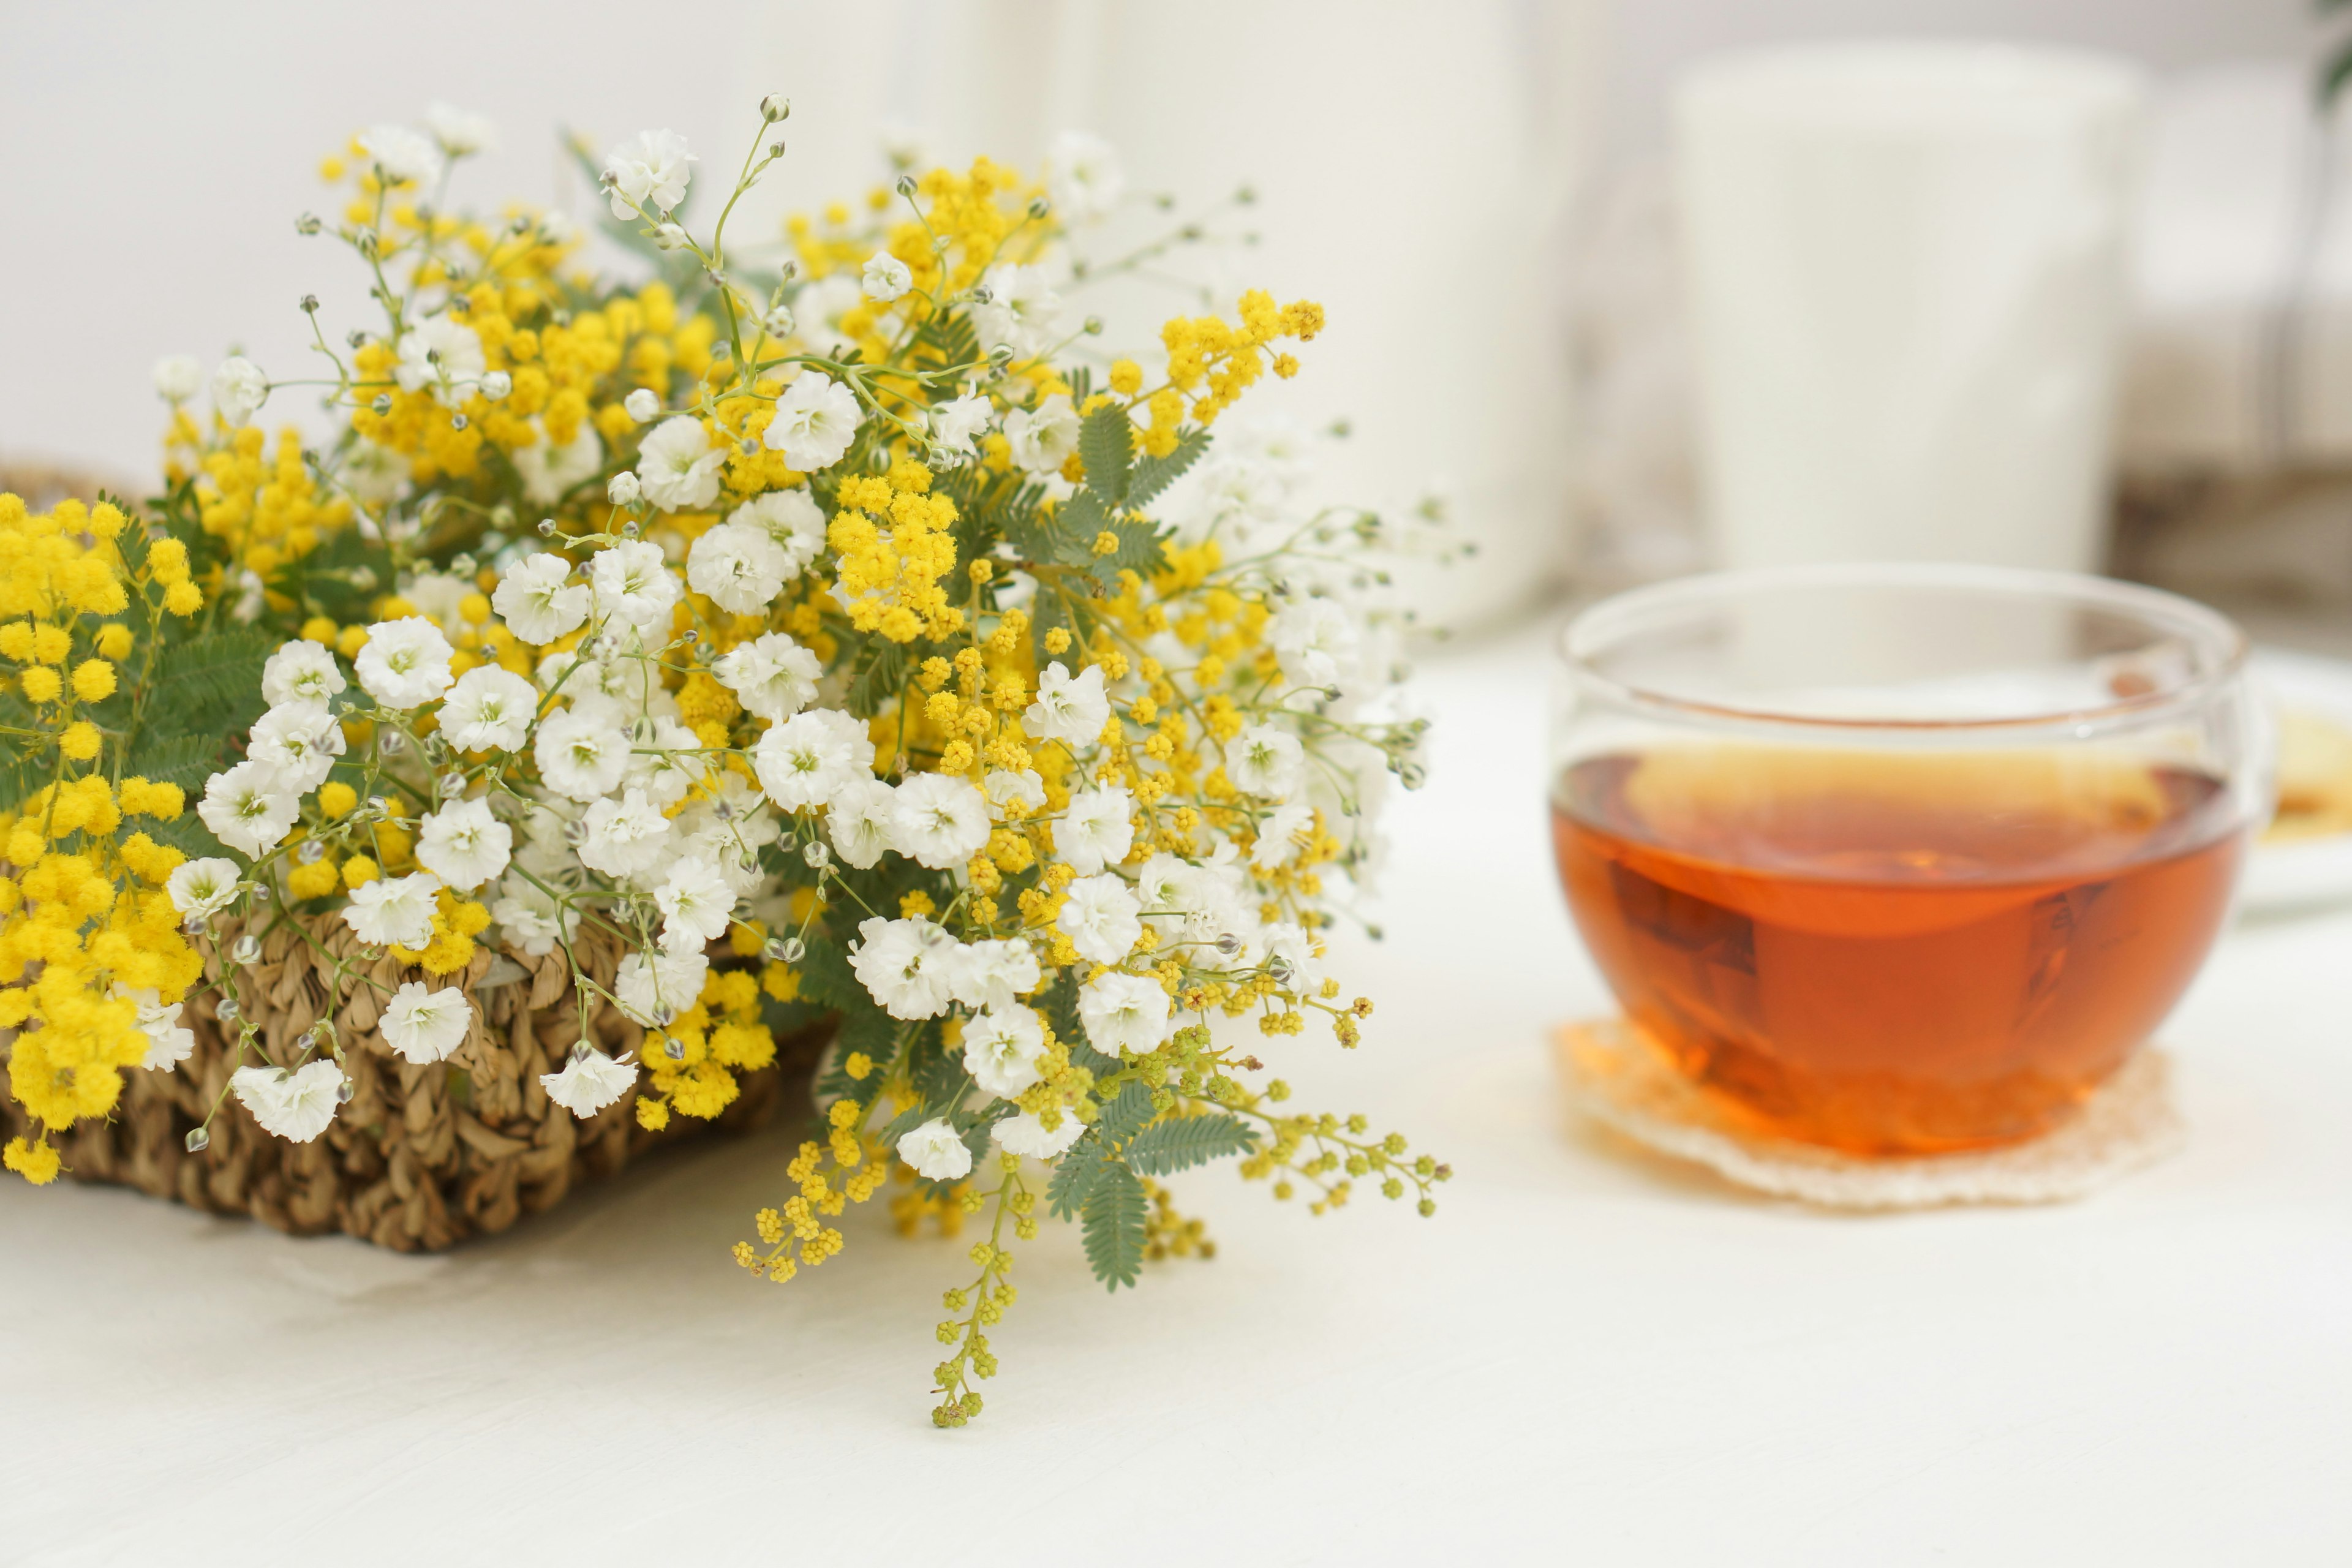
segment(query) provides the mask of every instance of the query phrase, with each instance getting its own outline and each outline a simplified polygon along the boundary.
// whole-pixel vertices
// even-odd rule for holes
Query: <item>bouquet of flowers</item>
[[[1066,138],[1040,183],[995,163],[904,171],[864,205],[790,220],[779,248],[731,248],[729,216],[784,150],[777,100],[708,231],[687,216],[698,163],[681,136],[652,131],[592,165],[614,239],[641,252],[651,279],[616,283],[581,268],[582,234],[553,211],[471,216],[446,205],[452,169],[489,140],[478,119],[436,109],[426,131],[377,126],[326,165],[345,205],[299,226],[349,247],[384,319],[337,340],[314,325],[325,376],[292,384],[233,357],[211,375],[208,418],[194,362],[163,362],[171,488],[147,512],[116,500],[37,515],[0,497],[0,656],[6,658],[0,1006],[21,1133],[5,1161],[37,1184],[58,1173],[57,1133],[115,1110],[125,1073],[172,1074],[195,1047],[181,1009],[200,998],[231,1059],[186,1149],[199,1154],[224,1114],[296,1144],[346,1134],[358,1057],[463,1080],[498,965],[529,968],[580,1013],[566,1059],[511,1090],[530,1104],[656,1129],[719,1116],[793,1033],[827,1039],[813,1084],[818,1125],[734,1255],[751,1276],[782,1282],[843,1247],[834,1217],[893,1184],[900,1219],[982,1217],[971,1279],[946,1291],[935,1421],[975,1415],[1017,1242],[1050,1215],[1076,1220],[1098,1279],[1132,1285],[1148,1256],[1207,1249],[1155,1179],[1220,1157],[1325,1211],[1366,1184],[1429,1211],[1446,1168],[1358,1119],[1296,1113],[1263,1060],[1312,1028],[1349,1047],[1371,1005],[1324,973],[1326,935],[1376,864],[1376,815],[1391,778],[1418,782],[1382,560],[1398,530],[1369,511],[1303,509],[1278,451],[1215,448],[1218,417],[1324,330],[1319,306],[1244,292],[1232,311],[1175,316],[1150,360],[1100,354],[1067,298],[1192,232],[1107,261],[1084,255],[1081,228],[1121,196],[1108,149]],[[299,1032],[268,1026],[285,989],[256,984],[256,966],[294,952],[330,980]],[[256,416],[294,384],[322,387],[332,434],[267,437]]]

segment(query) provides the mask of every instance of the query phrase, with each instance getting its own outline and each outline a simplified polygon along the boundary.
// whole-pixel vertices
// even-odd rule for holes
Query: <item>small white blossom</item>
[[[637,476],[633,472],[625,470],[614,475],[608,480],[606,488],[608,500],[616,507],[632,507],[641,499],[643,489]]]
[[[640,387],[631,391],[624,400],[624,407],[632,419],[641,424],[651,422],[661,412],[662,401],[658,394],[647,387]]]
[[[765,310],[760,317],[760,327],[765,333],[780,342],[791,336],[794,331],[797,323],[793,311],[788,306],[777,304]]]
[[[140,1012],[140,1026],[150,1041],[140,1064],[143,1069],[171,1072],[192,1056],[195,1043],[193,1030],[179,1024],[184,1004],[175,1003],[167,1005],[142,1004]]]
[[[237,1100],[264,1131],[294,1142],[308,1142],[317,1138],[331,1121],[338,1108],[342,1072],[332,1060],[315,1060],[292,1072],[270,1067],[244,1067],[231,1075],[230,1085]]]
[[[645,541],[625,541],[600,551],[590,563],[590,580],[596,611],[601,616],[616,619],[638,628],[667,630],[671,611],[679,595],[678,586],[659,546]]]
[[[494,607],[518,639],[532,645],[543,645],[569,634],[585,620],[592,599],[587,584],[569,582],[572,565],[560,555],[538,552],[507,570],[493,596]]]
[[[175,405],[184,403],[194,397],[202,387],[201,365],[195,357],[188,355],[171,355],[157,359],[152,369],[153,384],[160,396]]]
[[[863,415],[856,397],[849,388],[814,372],[804,372],[783,392],[762,437],[766,448],[782,452],[790,467],[803,473],[818,471],[839,460],[847,450],[862,423]]]
[[[379,1029],[385,1043],[412,1065],[427,1065],[448,1058],[464,1041],[473,1020],[473,1010],[462,989],[453,986],[433,991],[421,982],[402,984],[383,1011]]]
[[[1060,300],[1047,284],[1043,270],[1035,267],[1001,263],[989,268],[981,280],[990,296],[988,303],[974,306],[971,314],[982,344],[990,349],[1009,345],[1021,359],[1035,358],[1054,346],[1059,321]]]
[[[478,384],[481,394],[488,401],[502,401],[511,394],[513,385],[511,374],[502,369],[487,373]]]
[[[1168,993],[1155,980],[1112,971],[1087,983],[1080,992],[1079,1016],[1088,1039],[1102,1053],[1115,1055],[1121,1050],[1150,1051],[1158,1046],[1167,1034],[1171,1007]]]
[[[220,842],[257,858],[283,839],[299,815],[299,796],[282,784],[276,769],[266,763],[249,760],[210,778],[198,808],[199,816]]]
[[[539,437],[534,444],[509,449],[508,456],[523,482],[524,498],[536,507],[557,506],[573,489],[601,472],[604,462],[604,445],[593,424],[583,419],[572,439],[559,447],[547,437],[541,418],[534,416],[530,424]]]
[[[1082,875],[1092,875],[1126,859],[1133,842],[1132,798],[1123,787],[1111,785],[1074,793],[1064,818],[1054,826],[1054,841],[1057,856]]]
[[[689,728],[673,719],[658,718],[652,721],[653,734],[637,742],[623,784],[642,791],[656,808],[666,810],[707,780],[709,768],[699,753],[702,742]]]
[[[268,399],[270,388],[267,375],[256,364],[241,356],[233,356],[223,361],[215,371],[210,385],[214,410],[231,426],[243,426]]]
[[[719,683],[735,694],[746,711],[775,721],[789,718],[814,700],[822,668],[814,652],[798,644],[785,633],[771,632],[749,642],[738,644],[714,662],[711,671]]]
[[[860,945],[850,953],[852,970],[877,1004],[896,1019],[908,1020],[933,1017],[945,1011],[950,1002],[949,973],[955,942],[940,926],[919,917],[887,921],[877,917],[859,923]]]
[[[453,889],[470,891],[503,873],[510,858],[512,836],[509,826],[495,819],[487,800],[457,800],[447,803],[424,820],[415,851],[416,860]]]
[[[967,1022],[962,1032],[963,1065],[980,1089],[1003,1099],[1017,1095],[1040,1080],[1039,1061],[1045,1048],[1039,1015],[1025,1005],[1015,1005],[983,1012]]]
[[[439,710],[439,731],[452,746],[463,751],[513,751],[522,747],[537,709],[539,695],[529,681],[499,665],[482,665],[459,677]]]
[[[705,531],[692,544],[687,567],[689,585],[734,615],[751,615],[764,612],[779,592],[788,574],[788,558],[765,530],[728,521]]]
[[[1082,425],[1067,395],[1057,392],[1045,399],[1034,410],[1015,410],[1005,417],[1004,429],[1014,464],[1032,474],[1055,474],[1076,449]]]
[[[1269,634],[1286,676],[1300,686],[1328,687],[1355,673],[1360,638],[1358,629],[1344,609],[1329,598],[1309,597],[1292,603],[1275,617]]]
[[[1047,155],[1046,186],[1055,207],[1065,224],[1077,224],[1108,215],[1115,206],[1124,188],[1123,174],[1114,149],[1101,138],[1080,131],[1066,131],[1055,139]]]
[[[393,183],[412,182],[427,187],[438,180],[443,169],[443,154],[432,139],[407,127],[392,124],[379,124],[359,134],[357,143],[373,164]]]
[[[735,510],[727,520],[730,525],[755,527],[766,532],[782,552],[786,563],[782,575],[786,581],[798,576],[826,547],[826,521],[824,514],[803,485],[764,493]]]
[[[708,958],[700,948],[677,952],[634,953],[621,960],[613,989],[624,1013],[641,1025],[659,1026],[693,1006],[699,998],[709,973]]]
[[[1038,1115],[1024,1110],[997,1122],[992,1130],[995,1141],[1006,1153],[1049,1161],[1066,1152],[1083,1134],[1086,1127],[1066,1108],[1061,1113],[1056,1130],[1046,1132]]]
[[[491,918],[500,929],[507,942],[531,957],[543,956],[553,951],[560,942],[569,942],[577,931],[578,912],[562,908],[551,894],[520,876],[509,876],[501,885],[501,895],[490,907]]]
[[[1138,900],[1117,876],[1106,874],[1076,879],[1069,886],[1056,924],[1082,956],[1101,963],[1115,963],[1125,958],[1141,934]]]
[[[971,395],[933,406],[929,412],[932,442],[941,449],[969,457],[975,453],[975,438],[984,432],[994,417],[994,405],[985,395]]]
[[[1040,676],[1036,699],[1023,713],[1026,732],[1036,738],[1083,746],[1096,742],[1109,718],[1109,706],[1100,666],[1090,666],[1075,679],[1057,659]]]
[[[770,800],[785,812],[824,806],[851,780],[870,775],[875,751],[864,722],[836,710],[809,710],[769,728],[753,750],[754,772]]]
[[[211,915],[233,901],[238,889],[239,870],[233,861],[218,857],[188,860],[172,871],[164,888],[174,910],[184,917],[202,918]]]
[[[443,153],[453,158],[495,152],[498,140],[496,126],[485,116],[456,108],[446,102],[436,101],[427,104],[423,117]]]
[[[600,1050],[591,1048],[576,1052],[561,1070],[541,1075],[539,1082],[550,1100],[582,1120],[589,1119],[623,1098],[635,1082],[637,1072],[635,1066],[620,1063]]]
[[[698,418],[680,414],[664,421],[644,437],[635,473],[637,492],[664,511],[705,510],[717,500],[729,447],[713,444]],[[615,504],[625,504],[616,493]]]
[[[685,248],[690,244],[690,237],[682,226],[673,221],[664,221],[656,226],[654,234],[656,245],[660,250],[672,251]]]
[[[1027,942],[1011,939],[992,939],[961,944],[950,957],[949,982],[954,1000],[968,1007],[1003,1010],[1015,1005],[1017,998],[1037,988],[1042,974],[1035,954]]]
[[[893,844],[898,852],[932,869],[946,869],[965,864],[987,844],[992,826],[985,799],[968,781],[939,773],[918,773],[897,787],[893,818]]]
[[[912,287],[912,273],[905,262],[886,251],[877,251],[865,262],[861,276],[863,291],[869,300],[883,303],[894,301],[907,294]]]
[[[1252,865],[1261,871],[1271,871],[1286,863],[1301,848],[1297,837],[1311,827],[1314,820],[1314,809],[1307,804],[1295,802],[1276,807],[1261,825],[1251,856]]]
[[[849,782],[835,794],[826,810],[825,826],[834,849],[846,864],[859,869],[872,868],[885,851],[894,847],[896,792],[887,782],[871,777]]]
[[[438,626],[425,617],[414,616],[369,626],[367,641],[354,661],[360,687],[387,708],[407,710],[441,697],[452,684],[451,660],[454,651]]]
[[[667,213],[680,203],[691,178],[690,163],[698,160],[689,153],[686,138],[666,129],[640,132],[635,142],[614,147],[607,156],[604,167],[613,216],[624,219],[645,213]]]
[[[677,862],[655,894],[655,902],[665,917],[661,938],[664,948],[672,952],[696,951],[726,933],[737,898],[731,886],[713,860],[689,856]]]
[[[1261,723],[1246,726],[1224,750],[1224,766],[1230,783],[1244,792],[1279,802],[1295,794],[1304,779],[1305,753],[1296,736],[1274,725]]]
[[[969,1173],[973,1161],[969,1147],[944,1119],[933,1118],[903,1135],[895,1146],[898,1157],[923,1177],[935,1181],[952,1181]]]
[[[315,641],[301,639],[284,642],[264,665],[261,686],[263,700],[272,707],[299,702],[324,704],[347,688],[331,652]]]
[[[394,377],[404,391],[412,393],[430,387],[436,400],[447,406],[458,403],[481,381],[486,363],[482,343],[475,330],[446,314],[429,317],[411,326],[401,339]]]
[[[441,885],[436,877],[422,872],[395,879],[378,878],[352,889],[341,917],[362,942],[377,946],[395,946],[414,951],[425,948],[432,941],[432,925]]]
[[[299,795],[314,789],[324,781],[347,746],[341,724],[322,705],[298,701],[271,708],[254,722],[248,732],[247,757],[275,771],[279,788]]]
[[[554,714],[540,724],[533,752],[541,778],[550,789],[576,801],[593,801],[619,785],[630,760],[630,743],[625,734],[597,714],[574,711]]]
[[[612,878],[625,878],[651,868],[660,861],[672,825],[640,790],[629,789],[621,799],[602,798],[591,805],[583,820],[584,833],[576,851],[582,865]]]

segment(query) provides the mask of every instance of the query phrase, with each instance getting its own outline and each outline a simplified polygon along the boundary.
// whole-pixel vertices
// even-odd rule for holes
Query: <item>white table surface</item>
[[[843,1257],[784,1288],[748,1282],[725,1252],[782,1185],[779,1138],[711,1146],[634,1172],[505,1237],[438,1258],[399,1257],[341,1239],[299,1241],[119,1191],[0,1184],[0,1563],[539,1563],[815,1562],[817,1546],[883,1563],[1328,1562],[2345,1563],[2352,1552],[2352,914],[2238,928],[2168,1026],[2193,1131],[2186,1153],[2084,1204],[2053,1208],[1843,1218],[1756,1199],[1566,1128],[1545,1054],[1546,1026],[1604,1005],[1556,893],[1540,815],[1541,653],[1526,634],[1431,661],[1427,689],[1440,718],[1430,786],[1399,809],[1383,946],[1342,964],[1381,999],[1360,1051],[1292,1042],[1299,1099],[1402,1126],[1458,1171],[1433,1221],[1374,1200],[1318,1221],[1217,1169],[1176,1180],[1222,1244],[1216,1260],[1154,1266],[1139,1290],[1106,1300],[1065,1226],[1024,1248],[982,1420],[942,1434],[926,1420],[939,1290],[967,1277],[962,1243],[896,1238],[877,1204],[852,1223]]]

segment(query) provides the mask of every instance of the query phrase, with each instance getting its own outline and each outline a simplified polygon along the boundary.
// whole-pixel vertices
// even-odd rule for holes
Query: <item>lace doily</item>
[[[2036,1204],[2072,1200],[2176,1152],[2185,1141],[2186,1127],[2176,1103],[2168,1058],[2154,1048],[2141,1049],[2069,1120],[2036,1139],[1997,1150],[1877,1160],[1784,1141],[1764,1139],[1731,1126],[1705,1092],[1679,1075],[1620,1017],[1569,1025],[1555,1032],[1555,1055],[1570,1107],[1654,1151],[1706,1166],[1738,1185],[1823,1206],[1848,1210],[1901,1210],[1967,1204]]]

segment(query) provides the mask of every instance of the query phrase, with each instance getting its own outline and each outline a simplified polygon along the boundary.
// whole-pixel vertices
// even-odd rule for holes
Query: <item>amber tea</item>
[[[2242,844],[2242,819],[2220,779],[2088,748],[1937,754],[1700,743],[1588,757],[1555,781],[1552,831],[1560,874],[1583,939],[1633,1019],[1679,1067],[1766,1132],[1866,1153],[1916,1153],[1991,1144],[2032,1135],[2081,1102],[2155,1029],[2196,973],[2224,917]]]

